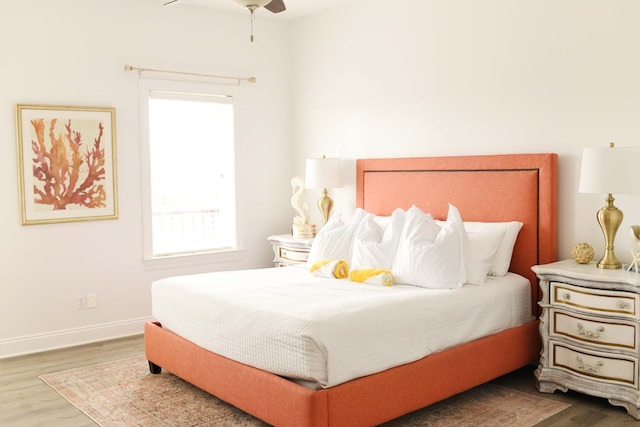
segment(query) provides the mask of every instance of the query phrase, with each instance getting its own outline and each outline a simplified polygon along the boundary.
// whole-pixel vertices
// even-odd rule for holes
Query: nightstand
[[[283,235],[272,235],[267,238],[272,245],[275,256],[273,261],[276,267],[283,267],[303,264],[307,261],[313,238],[303,239],[294,239],[292,235],[288,234]]]
[[[569,389],[591,395],[606,398],[612,405],[623,406],[632,417],[640,420],[639,362],[640,314],[640,274],[621,270],[610,270],[598,269],[595,263],[579,264],[572,260],[567,260],[531,268],[539,276],[543,297],[539,304],[542,309],[540,324],[542,347],[539,365],[535,372],[538,390],[549,394],[559,389],[565,392]]]

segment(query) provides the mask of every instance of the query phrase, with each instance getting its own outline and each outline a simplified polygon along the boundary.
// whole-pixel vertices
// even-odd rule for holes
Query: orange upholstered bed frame
[[[153,322],[145,325],[145,350],[153,371],[161,367],[272,425],[300,427],[310,426],[373,426],[426,406],[486,382],[536,361],[540,350],[538,320],[431,355],[417,361],[321,390],[311,390],[273,374],[228,359],[197,346]],[[530,266],[556,260],[557,232],[557,156],[553,154],[520,154],[508,155],[357,160],[356,205],[379,215],[388,215],[397,207],[408,208],[413,204],[439,218],[445,218],[449,202],[457,207],[465,221],[522,221],[524,225],[518,237],[510,270],[530,279],[532,286],[532,313],[537,315],[538,285]]]

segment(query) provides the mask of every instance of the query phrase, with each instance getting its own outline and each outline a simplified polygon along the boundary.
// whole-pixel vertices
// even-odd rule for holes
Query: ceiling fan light
[[[263,7],[271,2],[271,0],[233,0],[242,7],[249,8],[250,6],[254,6],[254,8]]]

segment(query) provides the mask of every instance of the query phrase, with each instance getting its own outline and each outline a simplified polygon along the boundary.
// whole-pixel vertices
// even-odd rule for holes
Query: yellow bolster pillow
[[[390,286],[394,284],[394,278],[392,272],[382,269],[372,268],[363,269],[355,270],[351,271],[350,276],[350,280],[358,282],[376,285],[386,286]]]
[[[310,272],[314,275],[319,277],[332,278],[343,279],[349,277],[349,269],[348,265],[345,261],[341,260],[318,260],[311,265]]]

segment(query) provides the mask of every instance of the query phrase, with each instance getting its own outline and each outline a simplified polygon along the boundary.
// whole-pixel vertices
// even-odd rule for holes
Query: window
[[[216,93],[179,82],[172,82],[164,84],[148,82],[143,91],[143,125],[146,129],[146,179],[148,184],[145,189],[145,259],[153,259],[231,250],[237,247],[235,200],[234,153],[234,114],[233,99],[230,95]]]

